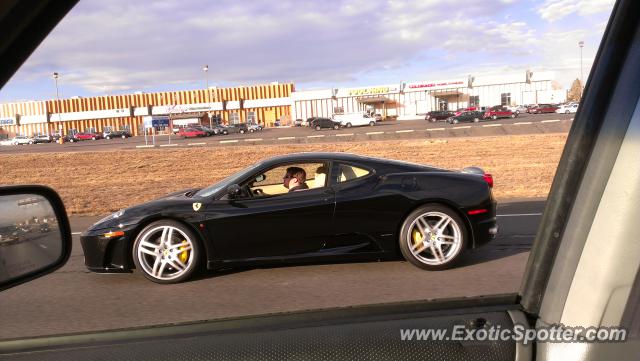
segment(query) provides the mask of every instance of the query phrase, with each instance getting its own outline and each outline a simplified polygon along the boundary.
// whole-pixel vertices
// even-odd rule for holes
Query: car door
[[[206,228],[215,250],[217,259],[236,260],[275,257],[296,257],[320,250],[331,234],[334,205],[334,193],[326,184],[326,174],[324,183],[315,187],[310,179],[310,189],[269,196],[253,196],[248,194],[235,198],[224,197],[221,199],[212,201],[205,209]],[[246,182],[269,170],[263,168],[244,182]]]

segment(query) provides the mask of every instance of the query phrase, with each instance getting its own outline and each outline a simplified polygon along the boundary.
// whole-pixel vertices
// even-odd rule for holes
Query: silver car
[[[31,137],[23,135],[17,135],[12,139],[12,143],[15,145],[28,144],[34,144],[34,139]]]

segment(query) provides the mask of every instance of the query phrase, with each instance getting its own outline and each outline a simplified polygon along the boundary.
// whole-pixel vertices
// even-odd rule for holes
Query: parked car
[[[47,134],[38,134],[33,137],[34,143],[49,143],[53,140],[51,136]]]
[[[503,106],[494,106],[490,108],[484,113],[484,119],[491,119],[495,120],[499,118],[514,118],[518,115],[509,109]]]
[[[334,114],[333,120],[339,122],[341,126],[348,128],[355,126],[375,126],[376,122],[376,119],[371,117],[367,114],[361,113]]]
[[[526,113],[528,108],[526,106],[522,105],[519,105],[515,106],[506,106],[506,108],[517,114]]]
[[[248,123],[248,131],[251,132],[259,131],[263,129],[262,125],[254,123],[250,123],[249,125]]]
[[[103,138],[102,133],[94,132],[83,132],[79,133],[76,133],[73,137],[73,139],[80,140],[94,140],[101,139]]]
[[[224,126],[226,125],[218,124],[213,127],[214,132],[215,135],[219,135],[220,134],[225,135],[229,134],[228,127]]]
[[[25,135],[16,135],[12,140],[12,144],[17,145],[30,144],[34,144],[35,142],[33,138]]]
[[[205,131],[191,127],[184,127],[179,129],[178,134],[180,136],[184,138],[188,138],[203,137],[207,136],[207,133]]]
[[[246,123],[238,123],[236,124],[231,124],[227,126],[227,129],[228,133],[238,133],[243,134],[248,132],[249,131],[248,126]]]
[[[132,134],[127,130],[116,130],[108,129],[107,127],[107,129],[103,131],[103,138],[106,139],[120,138],[125,139],[132,136]]]
[[[468,111],[464,112],[459,115],[451,117],[446,120],[448,124],[456,124],[460,122],[478,122],[484,118],[484,113],[481,111]]]
[[[529,109],[529,113],[533,114],[550,113],[554,113],[558,108],[557,106],[550,104],[540,104],[536,106]]]
[[[555,110],[555,113],[562,113],[567,114],[572,113],[576,113],[578,108],[578,104],[577,103],[573,103],[571,104],[567,104],[562,106]]]
[[[432,122],[438,121],[441,120],[445,120],[455,115],[453,112],[449,111],[431,111],[426,114],[425,120]]]
[[[204,125],[202,125],[196,124],[189,127],[191,128],[202,131],[205,133],[205,136],[212,136],[216,134],[216,132],[215,130]]]
[[[317,117],[319,118],[316,118],[311,122],[310,127],[314,128],[317,132],[318,131],[322,129],[334,129],[336,130],[340,128],[340,122],[334,121],[333,119],[327,118],[323,118]]]

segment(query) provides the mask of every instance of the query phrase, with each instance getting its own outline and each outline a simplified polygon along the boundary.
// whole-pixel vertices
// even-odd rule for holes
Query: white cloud
[[[581,16],[590,15],[605,12],[610,12],[615,0],[546,0],[537,10],[541,17],[546,20],[553,22],[564,18],[575,13]]]

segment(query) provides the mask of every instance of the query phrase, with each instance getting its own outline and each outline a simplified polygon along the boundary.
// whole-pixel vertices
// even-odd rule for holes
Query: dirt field
[[[552,134],[455,139],[390,141],[352,144],[346,143],[285,145],[210,147],[187,149],[159,149],[104,152],[64,153],[48,153],[0,156],[1,171],[0,184],[44,184],[50,186],[60,193],[70,214],[100,215],[155,198],[170,192],[186,188],[206,186],[261,159],[276,155],[306,151],[328,151],[347,152],[415,162],[451,169],[460,169],[466,166],[476,165],[493,174],[495,182],[494,193],[498,199],[521,197],[546,197],[566,139],[566,134]]]

